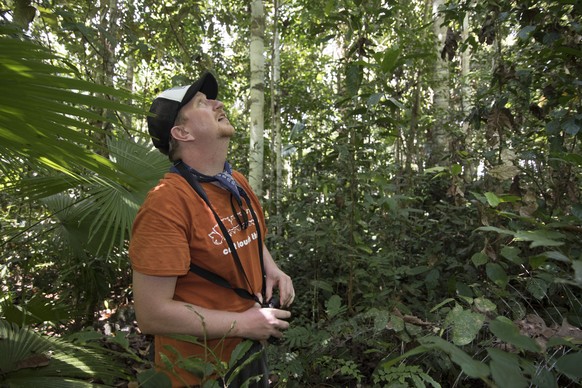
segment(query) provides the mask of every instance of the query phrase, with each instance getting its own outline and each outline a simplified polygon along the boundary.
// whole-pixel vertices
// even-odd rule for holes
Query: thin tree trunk
[[[263,193],[262,183],[263,179],[264,139],[263,140],[264,126],[264,73],[265,69],[264,48],[264,38],[265,18],[262,0],[255,0],[251,2],[251,31],[250,54],[250,114],[251,118],[250,129],[250,152],[249,183],[257,195],[261,197]]]
[[[276,157],[275,164],[275,187],[274,194],[275,200],[276,220],[278,220],[275,226],[275,233],[280,236],[282,234],[281,215],[281,208],[282,186],[283,178],[282,149],[281,128],[279,102],[280,91],[279,87],[280,73],[280,49],[278,23],[279,11],[279,4],[278,0],[274,0],[273,34],[272,55],[273,61],[271,71],[271,98],[272,126],[274,137],[274,153]]]
[[[465,147],[470,148],[474,138],[470,132],[471,130],[468,119],[471,111],[472,89],[469,83],[469,79],[471,64],[471,56],[470,45],[467,45],[467,47],[461,54],[461,72],[462,76],[461,80],[462,84],[462,93],[461,98],[462,110],[464,119],[462,128],[465,135]],[[471,160],[466,160],[465,169],[463,174],[465,182],[472,182],[476,177],[476,167]],[[462,38],[463,42],[467,41],[469,34],[469,14],[467,13],[463,21]]]
[[[444,0],[433,0],[433,30],[436,38],[435,43],[436,60],[435,65],[433,88],[434,93],[433,102],[433,109],[436,119],[429,135],[429,153],[428,162],[429,166],[433,166],[443,164],[449,144],[449,139],[445,126],[446,120],[444,119],[449,107],[448,88],[448,67],[446,61],[440,58],[440,53],[446,38],[447,29],[441,26],[443,19],[439,12],[439,8],[444,4]]]

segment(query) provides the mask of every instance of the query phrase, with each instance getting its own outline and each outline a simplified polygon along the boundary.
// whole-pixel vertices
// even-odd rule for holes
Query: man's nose
[[[213,108],[214,110],[223,108],[224,106],[224,105],[221,101],[217,100],[212,100],[213,104]]]

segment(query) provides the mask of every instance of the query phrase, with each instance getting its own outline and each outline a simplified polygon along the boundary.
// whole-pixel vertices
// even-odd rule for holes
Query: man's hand
[[[269,339],[270,337],[281,338],[283,335],[282,330],[286,330],[290,324],[285,320],[290,318],[291,314],[289,311],[271,308],[261,308],[258,303],[255,306],[242,313],[235,324],[235,329],[237,336],[260,341]]]
[[[290,277],[278,268],[266,246],[263,246],[263,253],[266,278],[266,302],[269,302],[273,295],[273,288],[279,289],[280,306],[283,308],[289,307],[293,302],[295,297],[295,293],[292,281]]]

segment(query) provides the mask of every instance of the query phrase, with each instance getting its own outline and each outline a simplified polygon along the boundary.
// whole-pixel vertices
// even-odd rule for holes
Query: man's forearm
[[[161,335],[180,334],[193,335],[202,338],[212,339],[226,337],[239,336],[240,331],[237,322],[240,314],[232,312],[213,310],[178,301],[171,300],[159,307],[146,305],[145,308],[140,308],[139,303],[136,304],[137,316],[138,323],[141,331],[147,334]]]

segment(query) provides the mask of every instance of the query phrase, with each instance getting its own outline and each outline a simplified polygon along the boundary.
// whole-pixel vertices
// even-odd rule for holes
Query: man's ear
[[[171,128],[170,133],[170,135],[174,137],[176,140],[181,141],[185,141],[194,140],[194,138],[190,131],[183,126],[179,125]]]

